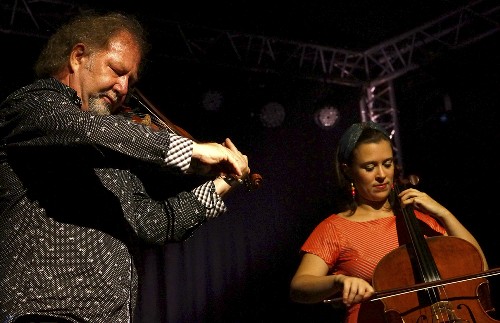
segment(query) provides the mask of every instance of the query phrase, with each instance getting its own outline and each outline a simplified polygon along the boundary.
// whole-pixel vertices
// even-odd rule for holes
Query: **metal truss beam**
[[[168,47],[162,55],[166,57],[190,60],[199,63],[207,63],[230,67],[242,68],[252,72],[271,73],[343,85],[364,87],[363,96],[360,100],[360,111],[363,121],[370,120],[381,123],[392,137],[399,165],[404,169],[397,108],[393,84],[394,79],[427,63],[451,50],[467,46],[500,30],[500,3],[496,0],[478,0],[445,15],[437,19],[362,52],[351,51],[312,44],[308,44],[228,31],[218,31],[211,29],[202,29],[195,26],[175,25],[175,32],[171,33],[164,31],[162,38],[168,37]]]
[[[168,44],[161,55],[165,57],[246,69],[250,71],[290,75],[343,85],[361,86],[368,82],[373,84],[395,78],[428,62],[437,56],[449,50],[459,48],[479,40],[500,30],[500,3],[496,0],[479,0],[471,3],[427,24],[361,52],[347,50],[312,44],[303,43],[230,31],[224,31],[171,23],[169,28],[162,28],[161,39]]]
[[[381,83],[377,86],[372,86],[368,85],[363,88],[364,94],[360,102],[360,113],[362,121],[366,121],[370,120],[380,124],[386,129],[392,139],[397,161],[400,166],[403,166],[403,156],[399,133],[398,112],[396,105],[395,93],[392,80],[388,80],[388,81]]]
[[[74,2],[66,0],[2,0],[0,4],[2,11],[2,15],[0,21],[0,33],[40,38],[47,38],[63,21],[79,12],[80,8]]]

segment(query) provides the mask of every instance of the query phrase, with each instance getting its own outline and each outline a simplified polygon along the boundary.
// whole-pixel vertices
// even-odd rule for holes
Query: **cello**
[[[497,273],[498,270],[484,272],[482,257],[478,250],[470,243],[460,238],[449,236],[424,237],[417,218],[411,206],[402,207],[398,198],[394,198],[397,206],[394,211],[404,222],[406,242],[383,257],[375,268],[372,285],[377,292],[372,299],[361,304],[358,322],[381,323],[411,322],[454,323],[500,323],[489,314],[495,313],[491,302],[488,282],[484,277],[490,273]],[[395,184],[393,193],[396,197],[402,190],[402,184]],[[416,185],[418,178],[410,178],[411,185]]]

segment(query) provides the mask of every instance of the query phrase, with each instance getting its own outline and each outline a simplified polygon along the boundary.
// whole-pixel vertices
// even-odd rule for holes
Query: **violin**
[[[483,259],[475,246],[465,240],[451,236],[438,236],[425,238],[416,215],[410,205],[403,207],[399,202],[398,194],[409,185],[416,185],[419,177],[410,177],[409,180],[402,180],[394,185],[393,196],[396,205],[394,209],[397,219],[405,229],[401,233],[398,226],[398,237],[400,237],[400,246],[383,257],[377,265],[372,278],[372,285],[376,292],[370,300],[361,303],[357,322],[368,323],[416,322],[467,323],[471,322],[492,323],[500,323],[500,321],[493,318],[494,310],[491,302],[489,284],[485,277],[500,274],[500,269],[484,271]],[[341,297],[323,301],[327,303],[341,302]]]
[[[135,88],[129,92],[126,100],[120,112],[125,116],[137,123],[145,125],[155,131],[159,131],[165,129],[173,134],[179,135],[194,141],[198,142],[191,134],[181,127],[175,124],[166,117],[159,109],[155,107],[139,89]],[[261,175],[256,173],[250,173],[243,181],[248,191],[252,191],[261,187],[263,179]],[[132,106],[132,102],[136,104],[136,106]]]

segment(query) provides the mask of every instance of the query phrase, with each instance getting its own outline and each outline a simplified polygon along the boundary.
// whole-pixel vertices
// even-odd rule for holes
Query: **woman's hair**
[[[337,147],[334,167],[337,190],[336,198],[338,207],[341,211],[350,210],[352,215],[358,206],[352,195],[351,186],[352,181],[342,168],[342,164],[349,166],[352,164],[353,158],[353,152],[360,144],[373,143],[377,143],[383,140],[387,141],[391,144],[391,139],[383,127],[373,122],[366,122],[356,123],[350,126],[342,136]]]
[[[106,48],[111,38],[121,31],[126,31],[131,34],[137,43],[141,52],[141,57],[144,58],[150,50],[150,46],[146,38],[146,32],[138,20],[132,16],[128,16],[120,13],[115,13],[99,14],[92,11],[87,11],[75,17],[58,29],[49,39],[47,43],[41,52],[34,67],[35,73],[37,77],[41,78],[53,76],[62,70],[68,63],[69,56],[74,46],[79,43],[85,44],[91,52]],[[140,72],[143,68],[143,62],[139,68]]]

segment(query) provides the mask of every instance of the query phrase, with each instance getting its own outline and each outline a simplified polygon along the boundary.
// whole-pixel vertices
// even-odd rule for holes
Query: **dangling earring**
[[[356,193],[355,187],[353,183],[351,181],[351,192],[353,200],[355,199]]]

